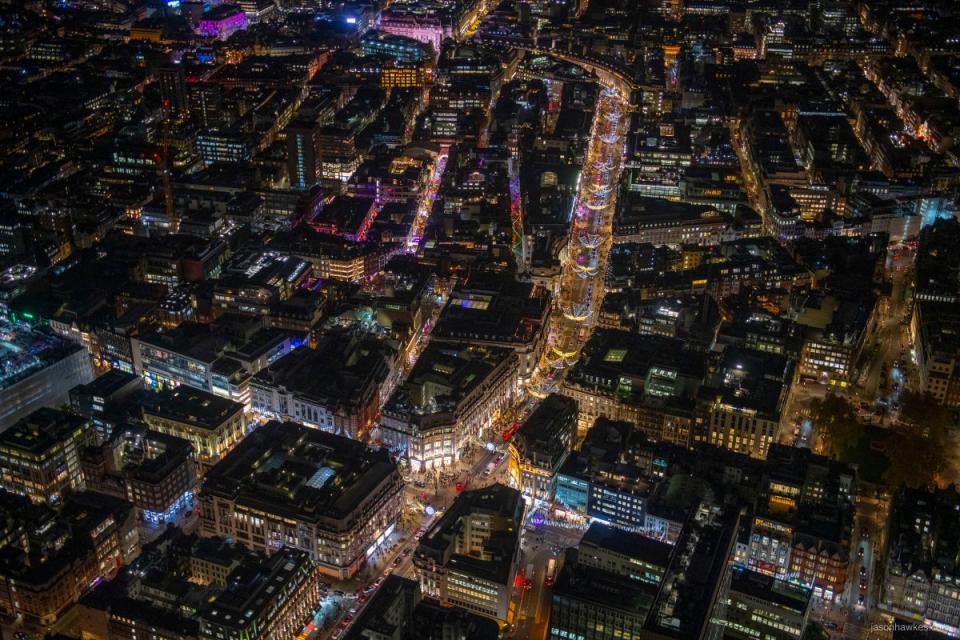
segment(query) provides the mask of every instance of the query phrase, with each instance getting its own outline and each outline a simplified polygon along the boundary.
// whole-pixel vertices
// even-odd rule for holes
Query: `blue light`
[[[349,24],[356,24],[357,22],[357,18],[353,16],[348,16],[346,19],[346,23]]]
[[[180,4],[180,0],[168,0],[167,3],[168,8],[175,9],[175,8],[179,8]]]
[[[192,506],[193,498],[192,490],[188,489],[178,498],[163,512],[156,512],[145,510],[143,513],[145,521],[150,524],[156,526],[164,522],[170,521],[174,519],[179,511]]]

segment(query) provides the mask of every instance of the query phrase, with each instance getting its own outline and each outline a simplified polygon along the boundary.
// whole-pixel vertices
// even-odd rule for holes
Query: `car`
[[[858,559],[862,559],[864,555],[865,551],[864,547],[860,546],[858,549]]]
[[[857,605],[862,607],[863,605],[864,607],[865,599],[864,594],[858,594]]]
[[[409,548],[402,550],[401,556],[405,557],[411,554],[411,549]]]
[[[340,597],[342,597],[346,594],[341,590],[335,590],[334,593],[334,595]]]
[[[867,589],[867,584],[865,579],[861,579],[859,585],[861,591],[866,591]]]
[[[869,530],[865,528],[864,528],[862,529],[861,530],[861,539],[865,540],[869,539]]]
[[[355,606],[351,608],[348,613],[348,617],[351,616],[355,615],[359,607]]]
[[[866,575],[866,568],[865,566],[861,566],[860,569],[860,574],[861,578],[865,577]]]
[[[392,564],[395,567],[399,566],[401,564],[402,560],[402,558],[400,557],[396,557],[398,558],[395,558]]]

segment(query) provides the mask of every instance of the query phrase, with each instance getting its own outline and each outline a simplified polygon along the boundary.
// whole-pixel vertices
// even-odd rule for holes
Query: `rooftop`
[[[246,631],[253,622],[272,613],[277,602],[283,600],[290,589],[296,589],[296,583],[309,579],[313,566],[308,553],[290,548],[284,548],[268,557],[250,557],[229,575],[225,589],[200,611],[201,625],[214,624]]]
[[[583,544],[604,549],[633,558],[641,559],[660,567],[667,568],[674,549],[671,545],[640,534],[629,532],[615,527],[593,522],[581,538],[581,553],[584,553]]]
[[[338,520],[350,514],[376,487],[399,472],[385,451],[371,449],[363,443],[291,422],[272,421],[248,435],[223,459],[208,472],[202,490],[253,508],[299,520],[318,521],[329,519]]]
[[[157,392],[144,391],[139,396],[142,409],[144,415],[173,420],[196,427],[212,430],[217,428],[227,421],[243,413],[244,405],[229,399],[220,397],[208,392],[184,386],[172,390],[168,389]]]
[[[444,343],[431,341],[421,354],[403,385],[393,394],[384,409],[400,414],[426,415],[454,411],[459,403],[490,376],[504,361],[512,357],[512,352],[503,348],[477,347],[462,343]]]
[[[49,408],[41,408],[17,422],[0,434],[0,447],[14,450],[38,456],[74,437],[89,424],[86,418],[60,410]]]
[[[336,333],[323,335],[315,348],[302,348],[291,352],[257,374],[254,379],[254,386],[281,387],[301,398],[332,408],[349,407],[362,404],[372,385],[377,386],[385,381],[396,357],[395,351],[387,342],[368,335],[346,335]]]

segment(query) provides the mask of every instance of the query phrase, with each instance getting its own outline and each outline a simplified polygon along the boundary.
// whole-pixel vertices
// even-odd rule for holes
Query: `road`
[[[567,245],[563,253],[558,300],[559,313],[553,313],[548,340],[548,345],[530,388],[531,395],[541,398],[556,390],[563,369],[574,362],[592,327],[604,295],[604,278],[609,250],[612,240],[612,220],[616,207],[616,198],[622,162],[624,138],[629,118],[623,96],[614,89],[606,88],[601,90],[595,111]]]

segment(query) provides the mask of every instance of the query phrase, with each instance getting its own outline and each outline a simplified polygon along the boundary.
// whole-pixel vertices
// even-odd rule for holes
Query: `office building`
[[[191,323],[184,323],[173,330],[161,333],[152,333],[130,338],[134,372],[142,378],[147,386],[157,389],[166,389],[186,386],[249,405],[249,372],[237,361],[224,355],[233,342],[223,332],[206,325]]]
[[[416,581],[392,575],[387,576],[361,612],[348,628],[343,640],[357,640],[388,637],[398,640],[446,640],[452,638],[463,640],[497,640],[500,636],[500,628],[497,622],[487,617],[474,614],[460,607],[444,607],[435,601],[424,598]]]
[[[525,508],[520,492],[501,484],[496,484],[485,488],[466,491],[460,494],[439,520],[434,523],[422,537],[414,555],[414,564],[422,594],[437,600],[444,606],[458,606],[475,613],[493,618],[504,623],[512,623],[514,612],[510,606],[519,560],[521,531]]]
[[[340,435],[362,440],[370,430],[384,400],[384,396],[395,381],[397,366],[397,352],[384,340],[368,335],[351,335],[332,333],[321,336],[314,348],[303,348],[288,354],[257,374],[250,384],[253,408],[263,413]]]
[[[528,282],[518,282],[508,275],[480,273],[457,283],[432,332],[432,340],[447,342],[465,341],[473,344],[513,350],[517,354],[520,381],[529,380],[538,366],[545,346],[551,305],[551,294],[545,289]]]
[[[575,522],[582,522],[588,519],[610,524],[629,531],[645,531],[647,527],[647,504],[653,487],[641,468],[633,464],[632,443],[644,440],[630,423],[610,420],[600,416],[587,433],[578,451],[571,454],[558,472],[552,507],[561,518]]]
[[[207,473],[199,495],[203,535],[229,536],[251,549],[271,553],[284,546],[307,551],[323,573],[338,579],[348,579],[358,572],[394,531],[402,506],[402,482],[397,468],[384,450],[372,450],[362,443],[290,422],[273,421],[253,431],[229,454]]]
[[[956,533],[960,528],[960,496],[954,486],[930,492],[916,489],[902,488],[894,494],[891,505],[888,527],[885,537],[885,556],[881,565],[884,569],[878,608],[898,620],[913,624],[923,623],[927,628],[955,637],[960,631],[960,579],[952,550],[956,548]]]
[[[84,595],[78,608],[79,625],[88,640],[135,640],[147,637],[158,640],[249,639],[277,640],[294,637],[309,618],[321,595],[317,568],[307,553],[287,547],[269,556],[252,552],[221,537],[202,538],[172,526],[144,547],[139,557],[121,570],[115,580],[100,583]]]
[[[510,473],[514,483],[521,491],[528,504],[537,504],[549,501],[553,495],[558,472],[569,454],[576,432],[578,408],[575,400],[552,393],[544,399],[511,437],[509,445],[510,463]]]
[[[924,392],[931,395],[937,402],[950,407],[960,407],[960,342],[957,338],[960,333],[960,316],[957,312],[955,304],[921,300],[915,304],[910,326],[915,345],[917,367],[921,386]]]
[[[808,450],[774,443],[769,449],[757,504],[750,529],[746,565],[752,570],[782,579],[792,579],[811,589],[813,597],[832,602],[843,596],[846,587],[850,557],[854,504],[857,488],[855,471],[847,465],[815,454]]]
[[[0,319],[0,430],[4,429],[39,408],[68,402],[70,390],[77,385],[89,382],[94,378],[90,355],[85,347],[66,341],[44,328],[31,325],[33,318],[24,314],[24,321]]]
[[[714,373],[700,390],[700,409],[709,443],[761,459],[766,457],[768,448],[775,442],[779,431],[780,419],[792,376],[792,364],[785,356],[738,348],[726,349]]]
[[[190,442],[182,438],[157,432],[138,426],[127,426],[114,429],[110,438],[98,447],[87,447],[83,457],[84,476],[89,489],[126,498],[134,505],[145,522],[153,526],[173,521],[184,511],[192,508],[197,475],[197,465]]]
[[[160,433],[178,437],[190,443],[202,471],[217,463],[242,440],[246,432],[246,418],[243,405],[239,403],[188,387],[181,387],[174,390],[165,390],[155,393],[142,394],[140,404],[144,422],[152,429]]]
[[[22,533],[11,541],[0,564],[0,612],[9,619],[19,618],[25,634],[43,637],[56,621],[60,620],[94,582],[112,577],[123,564],[131,562],[139,552],[140,546],[135,508],[124,500],[92,492],[80,491],[72,494],[56,511],[45,505],[32,505],[23,497],[0,491],[0,511],[7,526]]]
[[[199,612],[200,638],[204,640],[280,640],[294,637],[310,617],[320,596],[318,569],[308,552],[291,548],[283,548],[266,558],[252,558],[235,569],[227,579],[225,588],[213,597]]]
[[[26,496],[35,503],[55,505],[62,500],[66,491],[83,489],[84,483],[81,456],[83,448],[96,442],[96,433],[90,420],[64,411],[53,409],[39,409],[0,433],[0,475],[3,488],[11,492]]]
[[[550,640],[581,637],[592,640],[611,637],[637,639],[645,637],[642,630],[656,601],[656,597],[673,556],[673,548],[669,545],[600,524],[592,524],[578,547],[568,550],[552,596],[548,636]]]
[[[459,459],[468,443],[481,447],[498,436],[490,430],[500,412],[511,405],[517,393],[517,357],[507,349],[478,347],[460,343],[429,342],[406,379],[385,404],[380,418],[379,437],[392,450],[407,458],[414,472],[452,464]]]
[[[738,640],[753,640],[758,637],[774,640],[800,640],[803,636],[810,616],[811,589],[786,581],[776,579],[770,576],[734,566],[731,570],[728,599],[719,605],[714,617],[716,625],[722,628],[723,637]]]

